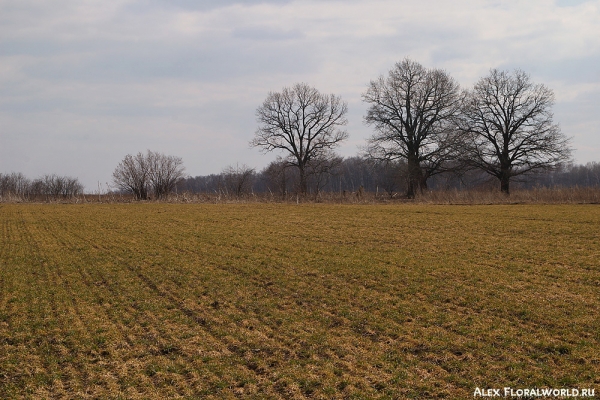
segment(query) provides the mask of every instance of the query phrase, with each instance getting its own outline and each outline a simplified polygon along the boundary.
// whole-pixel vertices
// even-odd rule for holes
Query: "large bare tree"
[[[376,133],[368,140],[367,155],[371,158],[383,161],[405,160],[407,164],[407,197],[414,198],[416,188],[426,188],[428,178],[445,170],[448,162],[457,146],[457,132],[453,127],[453,120],[460,110],[461,97],[458,84],[445,71],[438,69],[427,69],[420,64],[409,59],[404,59],[393,67],[386,76],[380,76],[377,80],[371,81],[367,90],[362,97],[364,102],[371,104],[364,119],[367,124],[374,126]]]
[[[254,138],[250,143],[253,147],[259,147],[266,152],[274,150],[283,150],[287,155],[286,161],[288,165],[296,167],[299,173],[299,191],[304,195],[307,190],[307,178],[311,161],[320,159],[333,153],[330,151],[348,137],[348,133],[340,128],[346,124],[347,105],[339,96],[322,94],[316,89],[304,83],[299,83],[290,88],[285,88],[280,92],[270,92],[261,106],[257,109],[256,114],[259,125]]]
[[[554,102],[553,91],[541,84],[533,84],[527,74],[520,70],[509,72],[492,69],[488,76],[481,78],[469,92],[464,104],[463,117],[460,124],[461,130],[469,136],[466,154],[466,160],[468,164],[498,178],[502,192],[508,194],[510,181],[512,177],[538,170],[552,169],[569,160],[571,155],[568,138],[562,134],[558,125],[554,123],[551,108]]]

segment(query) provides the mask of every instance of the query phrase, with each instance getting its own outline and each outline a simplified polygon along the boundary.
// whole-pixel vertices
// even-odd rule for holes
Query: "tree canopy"
[[[461,115],[460,129],[466,134],[467,140],[463,159],[468,164],[498,178],[503,192],[509,194],[509,182],[512,177],[538,170],[546,170],[555,168],[570,159],[571,151],[568,138],[562,133],[558,125],[554,123],[551,108],[554,102],[553,91],[541,84],[532,83],[528,74],[520,70],[509,72],[492,69],[488,75],[480,79],[468,93]]]
[[[257,119],[259,126],[251,143],[253,147],[260,147],[263,151],[282,150],[286,155],[287,165],[298,168],[300,179],[300,193],[306,193],[307,187],[307,177],[312,162],[323,166],[323,159],[327,159],[333,156],[332,150],[348,137],[348,133],[341,128],[346,124],[347,105],[339,96],[322,94],[316,89],[304,83],[299,83],[290,88],[286,87],[280,92],[271,92],[256,112]]]
[[[368,142],[367,153],[371,158],[391,161],[404,159],[407,163],[407,197],[414,197],[416,188],[426,188],[428,178],[445,170],[446,165],[456,147],[457,132],[453,127],[452,121],[460,110],[461,99],[458,83],[444,71],[439,69],[428,69],[416,62],[409,59],[405,59],[393,67],[386,76],[380,76],[377,80],[371,81],[366,92],[362,96],[364,101],[370,105],[365,118],[366,123],[375,127],[375,132]]]

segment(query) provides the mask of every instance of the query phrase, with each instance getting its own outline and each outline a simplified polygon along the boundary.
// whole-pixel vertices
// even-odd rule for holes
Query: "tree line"
[[[84,188],[77,178],[53,174],[47,175],[31,180],[21,173],[13,173],[7,174],[0,174],[0,196],[1,200],[15,198],[21,200],[54,199],[69,199],[81,195]]]
[[[340,96],[323,94],[303,82],[277,92],[270,92],[256,111],[257,128],[250,144],[265,153],[276,151],[279,157],[260,172],[244,165],[229,166],[217,175],[186,177],[182,158],[151,151],[125,156],[113,172],[113,190],[129,194],[138,200],[163,199],[174,191],[218,193],[239,197],[252,193],[270,193],[284,198],[290,194],[318,196],[321,192],[359,193],[366,191],[410,198],[427,189],[476,188],[496,180],[501,192],[509,195],[511,183],[524,187],[535,185],[598,185],[598,164],[572,166],[570,142],[553,120],[554,93],[544,85],[533,83],[525,72],[492,70],[470,88],[464,89],[444,70],[426,67],[407,58],[393,66],[388,73],[370,82],[361,98],[369,106],[363,121],[373,128],[373,133],[364,146],[360,155],[344,159],[334,152],[347,137],[347,104]],[[4,197],[11,193],[23,197],[47,196],[71,197],[81,193],[83,188],[77,179],[50,175],[31,181],[20,174],[0,175],[0,193]]]
[[[479,170],[499,180],[501,191],[508,194],[512,178],[535,172],[555,169],[571,159],[571,150],[568,139],[554,122],[551,108],[554,102],[553,92],[544,85],[532,83],[529,76],[521,70],[510,72],[493,69],[470,89],[461,90],[457,83],[445,70],[429,69],[410,59],[406,59],[394,65],[388,74],[370,82],[361,99],[370,106],[363,120],[375,129],[365,148],[365,155],[373,161],[404,164],[407,198],[414,198],[416,191],[427,189],[430,178],[443,173]],[[339,96],[322,94],[302,82],[279,92],[271,92],[256,113],[259,126],[250,144],[266,152],[278,150],[284,154],[282,161],[288,166],[296,169],[299,177],[299,192],[306,193],[307,174],[330,170],[337,157],[333,150],[349,136],[345,130],[347,107]]]
[[[316,199],[323,193],[336,193],[342,196],[360,196],[360,193],[367,192],[378,194],[382,198],[397,198],[406,195],[408,180],[408,171],[406,163],[402,161],[390,162],[373,160],[366,157],[355,156],[342,159],[326,174],[320,176],[311,174],[306,179],[306,195]],[[184,178],[176,186],[176,192],[216,194],[231,198],[248,198],[253,195],[266,195],[283,200],[293,198],[300,193],[299,186],[300,179],[298,170],[287,167],[283,160],[275,160],[259,172],[245,165],[226,167],[221,173]],[[592,162],[584,165],[568,164],[552,170],[541,171],[515,178],[513,185],[520,189],[529,189],[537,187],[600,187],[600,163]],[[478,170],[467,170],[435,175],[428,180],[428,189],[433,190],[493,190],[496,178]]]
[[[299,178],[297,170],[291,169],[281,160],[275,160],[259,172],[246,165],[227,166],[220,173],[194,177],[179,175],[175,185],[171,191],[222,195],[228,198],[242,199],[249,198],[253,195],[267,195],[273,198],[284,200],[295,197],[299,192]],[[339,160],[328,173],[317,176],[309,173],[306,181],[307,195],[317,199],[322,193],[336,193],[342,196],[359,196],[361,192],[369,192],[377,194],[382,198],[396,198],[406,193],[407,177],[406,162],[382,162],[372,160],[366,157],[355,156]],[[25,201],[71,199],[83,194],[83,186],[76,178],[54,175],[48,175],[31,180],[21,173],[0,174],[0,200],[16,199]],[[551,171],[545,171],[520,177],[515,183],[518,188],[527,189],[538,187],[600,187],[600,163],[592,162],[584,165],[565,165]],[[429,179],[428,186],[430,190],[473,190],[493,188],[494,183],[487,174],[474,170],[463,172],[452,172],[437,175]],[[156,198],[151,185],[147,182],[146,199]],[[113,190],[132,194],[134,191],[114,186]]]

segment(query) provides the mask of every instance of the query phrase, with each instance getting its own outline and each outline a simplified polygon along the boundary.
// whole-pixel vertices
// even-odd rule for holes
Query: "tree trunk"
[[[507,195],[509,195],[509,183],[511,174],[510,173],[510,168],[504,167],[505,166],[501,167],[500,176],[501,192]]]
[[[408,180],[408,185],[407,190],[406,197],[410,199],[414,199],[415,197],[415,192],[414,181],[413,181],[410,176]]]
[[[408,166],[407,164],[408,172],[408,179],[407,198],[411,199],[415,199],[415,192],[417,188],[422,187],[423,176],[419,161],[417,155],[410,155],[408,158]]]
[[[421,174],[419,185],[420,192],[422,195],[423,191],[426,191],[428,187],[427,184],[427,177],[423,174]]]
[[[299,167],[299,180],[300,178],[299,186],[299,190],[302,195],[305,195],[307,192],[307,184],[305,170],[303,167]]]
[[[507,195],[509,195],[509,175],[502,175],[500,179],[501,187],[501,192]]]

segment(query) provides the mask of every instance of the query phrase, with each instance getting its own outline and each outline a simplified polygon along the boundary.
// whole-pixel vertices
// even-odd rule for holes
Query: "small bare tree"
[[[182,159],[179,157],[166,155],[156,152],[148,151],[146,157],[147,163],[149,168],[148,172],[149,183],[156,199],[160,199],[165,198],[176,186],[178,182],[184,178],[184,172],[185,170]]]
[[[340,166],[343,160],[341,157],[332,152],[323,154],[317,158],[313,159],[308,165],[307,172],[312,187],[314,188],[315,198],[317,198],[330,178],[335,172],[336,168]]]
[[[113,174],[113,181],[118,188],[126,192],[132,193],[137,200],[147,200],[149,197],[149,166],[145,157],[141,152],[134,156],[127,154],[124,158],[118,165]]]
[[[221,176],[222,183],[227,193],[239,198],[250,193],[255,175],[255,170],[244,164],[243,165],[229,166],[222,171]]]
[[[32,182],[21,173],[16,173],[14,172],[10,174],[0,174],[0,197],[7,198],[13,196],[17,198],[23,199],[28,193],[29,188]]]
[[[150,198],[150,193],[154,194],[155,198],[160,199],[165,197],[174,189],[176,185],[184,176],[184,169],[182,159],[178,157],[166,155],[148,150],[146,156],[141,152],[134,156],[128,154],[119,164],[113,173],[113,181],[119,189],[132,193],[137,200],[146,200]]]
[[[66,199],[75,197],[83,193],[83,186],[78,179],[66,176],[61,176],[54,174],[48,174],[34,180],[28,185],[27,192],[27,196],[33,198],[43,196],[48,199],[56,199],[61,198]]]
[[[63,197],[71,198],[83,194],[83,185],[79,182],[77,178],[69,177],[64,177],[63,193]]]
[[[402,190],[406,188],[408,179],[406,162],[403,160],[375,160],[372,164],[372,168],[377,186],[385,191],[391,199]]]
[[[387,77],[381,76],[376,81],[371,81],[367,90],[363,95],[363,101],[370,105],[365,118],[367,124],[374,126],[376,133],[370,138],[366,153],[370,158],[378,160],[406,160],[408,174],[407,197],[414,198],[416,188],[426,188],[428,178],[445,170],[446,162],[450,160],[457,145],[458,136],[452,122],[460,110],[461,100],[458,84],[445,71],[438,69],[427,69],[420,64],[406,58],[394,66]]]
[[[288,194],[288,190],[291,184],[290,181],[292,177],[287,172],[288,164],[280,158],[278,157],[276,161],[271,162],[261,173],[264,179],[267,188],[271,193],[275,192],[279,194],[284,201]]]
[[[46,193],[45,194],[53,198],[57,198],[61,196],[65,189],[65,180],[58,176],[54,174],[52,175],[45,175],[42,179],[44,183]]]
[[[544,85],[531,83],[529,75],[518,69],[512,73],[492,69],[488,76],[480,79],[469,93],[464,105],[463,116],[460,122],[460,129],[468,135],[465,160],[467,164],[498,178],[502,192],[509,194],[509,184],[512,177],[538,170],[548,170],[553,169],[570,159],[569,139],[561,133],[558,125],[554,124],[551,110],[554,100],[554,93]]]
[[[27,192],[27,196],[32,199],[37,197],[40,196],[44,196],[46,192],[44,183],[43,179],[39,178],[32,180]]]
[[[253,147],[260,147],[263,151],[282,150],[288,154],[286,161],[288,165],[296,167],[299,173],[299,192],[305,194],[307,190],[308,165],[311,161],[319,158],[331,150],[348,137],[347,132],[339,129],[346,124],[347,105],[339,96],[322,94],[316,89],[311,87],[304,83],[300,83],[290,88],[285,88],[279,93],[270,92],[261,106],[257,109],[256,114],[259,125],[254,138],[250,143]]]

